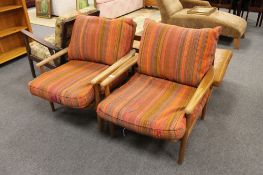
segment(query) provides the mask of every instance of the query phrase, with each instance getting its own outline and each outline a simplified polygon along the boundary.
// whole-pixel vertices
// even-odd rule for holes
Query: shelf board
[[[0,54],[0,64],[1,64],[13,59],[26,53],[26,48],[24,47],[19,47],[17,48],[4,53]]]
[[[15,27],[12,27],[7,29],[1,30],[0,31],[0,38],[10,35],[15,34],[13,33],[17,33],[24,29],[28,29],[27,28],[26,26],[19,26]]]
[[[8,11],[22,8],[22,6],[20,5],[9,5],[5,6],[0,6],[0,12],[4,12]]]

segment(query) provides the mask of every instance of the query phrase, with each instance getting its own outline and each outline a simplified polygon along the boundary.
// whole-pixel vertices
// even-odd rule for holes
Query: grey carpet
[[[117,137],[113,139],[106,133],[100,133],[97,129],[95,111],[88,111],[75,110],[59,106],[56,112],[51,112],[49,104],[43,100],[30,95],[27,89],[27,83],[32,79],[26,57],[18,59],[0,67],[0,175],[82,175],[86,174],[97,175],[107,174],[118,175],[126,174],[151,175],[155,174],[214,175],[246,175],[250,174],[261,175],[263,171],[263,111],[262,107],[263,103],[263,70],[263,28],[256,28],[254,19],[250,19],[249,27],[247,33],[246,38],[241,41],[241,50],[234,50],[234,56],[222,86],[214,89],[208,108],[206,119],[198,122],[191,136],[187,150],[184,164],[180,166],[176,163],[179,147],[178,143],[160,141],[129,132],[123,137],[120,129]],[[34,25],[35,33],[44,36],[54,31],[49,28]],[[219,47],[232,49],[231,42],[220,39]]]

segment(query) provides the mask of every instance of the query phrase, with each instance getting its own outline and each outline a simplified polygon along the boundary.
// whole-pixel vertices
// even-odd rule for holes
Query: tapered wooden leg
[[[234,48],[236,49],[239,49],[240,47],[240,38],[234,38],[234,42],[233,40],[234,44]]]
[[[256,27],[259,26],[260,19],[261,15],[261,13],[258,13],[258,15],[256,23]]]
[[[28,55],[28,59],[31,71],[33,79],[34,78],[36,78],[36,75],[34,65],[32,59],[31,60],[29,56]]]
[[[244,33],[241,38],[244,39],[245,37],[245,33]]]
[[[247,11],[246,18],[246,22],[248,19],[249,11]]]
[[[188,134],[185,134],[185,135],[181,141],[180,146],[179,155],[178,160],[178,164],[181,165],[183,163],[185,155],[185,152],[188,140]]]
[[[112,137],[116,136],[115,135],[115,127],[113,123],[109,122],[109,126],[111,138]]]
[[[55,107],[53,102],[49,102],[53,113],[54,111],[55,113]]]
[[[207,106],[207,102],[202,111],[201,117],[201,120],[204,120],[206,114]]]
[[[104,123],[103,119],[98,116],[97,115],[98,125],[98,129],[101,131],[103,131]]]
[[[263,13],[261,13],[261,17],[259,27],[261,27],[263,19]]]

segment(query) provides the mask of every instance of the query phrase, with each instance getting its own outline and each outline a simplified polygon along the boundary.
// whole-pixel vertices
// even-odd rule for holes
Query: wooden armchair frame
[[[135,50],[131,50],[130,52],[113,64],[90,81],[90,85],[91,83],[94,87],[95,93],[95,106],[97,106],[101,99],[100,88],[100,83],[112,73],[116,70],[123,64],[129,61],[135,54]],[[48,67],[45,65],[48,65],[50,61],[54,61],[68,54],[68,48],[65,48],[54,54],[48,58],[36,64],[36,66],[39,70],[41,74],[45,72],[45,67]],[[55,111],[54,103],[50,101],[50,105],[53,112]]]
[[[74,25],[75,19],[69,19],[64,22],[62,26],[62,48],[57,47],[42,38],[37,36],[32,33],[27,31],[28,30],[24,30],[20,31],[24,34],[26,48],[27,50],[27,54],[30,67],[33,78],[37,77],[36,76],[36,74],[34,66],[34,62],[40,62],[44,59],[42,59],[36,56],[32,55],[30,44],[30,43],[32,40],[44,46],[49,50],[50,54],[51,55],[52,55],[60,51],[68,46],[68,42],[70,39],[71,34],[69,34],[69,27]],[[55,60],[55,66],[49,63],[44,65],[50,69],[52,69],[60,65],[60,64],[64,64],[66,62],[66,58],[62,56],[59,64],[57,60]],[[94,16],[99,16],[100,12],[101,11],[96,11],[89,14],[87,15]]]
[[[195,124],[198,119],[198,117],[197,117],[193,120],[190,119],[191,115],[196,107],[202,99],[207,93],[212,91],[212,86],[214,79],[215,72],[213,67],[206,74],[200,83],[195,92],[185,109],[186,119],[186,131],[183,137],[180,141],[180,149],[178,159],[178,164],[182,164],[185,156],[185,151],[189,137]],[[105,80],[100,83],[100,85],[105,91],[105,96],[109,96],[110,94],[110,90],[109,85],[125,72],[127,71],[137,64],[137,60],[138,58],[139,57],[135,56],[121,66],[115,71],[108,76]],[[113,138],[114,135],[115,126],[113,123],[109,122],[110,133]],[[208,102],[208,99],[203,109],[201,117],[202,121],[204,119],[206,111],[206,107]],[[103,126],[103,119],[102,119],[98,116],[97,115],[99,122],[98,121],[98,126],[101,130]]]

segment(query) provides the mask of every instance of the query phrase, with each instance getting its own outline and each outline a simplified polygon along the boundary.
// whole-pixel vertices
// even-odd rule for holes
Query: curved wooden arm
[[[62,49],[55,46],[47,41],[41,38],[26,30],[21,30],[21,31],[25,36],[30,38],[35,41],[44,46],[57,52],[61,50]]]
[[[138,56],[137,55],[133,57],[128,61],[126,62],[115,71],[108,76],[103,82],[100,83],[101,87],[105,87],[109,85],[113,82],[120,76],[127,71],[133,66],[137,63]]]
[[[135,50],[131,50],[129,53],[116,62],[108,68],[93,79],[91,80],[91,84],[93,84],[93,85],[101,83],[104,79],[116,70],[122,65],[130,59],[135,55]]]
[[[180,0],[180,1],[182,4],[183,8],[192,8],[196,6],[200,6],[211,7],[210,3],[208,1],[198,0]]]
[[[185,109],[185,113],[188,115],[191,114],[200,101],[208,91],[212,85],[214,80],[214,76],[215,72],[214,73],[214,68],[211,68],[206,74],[204,78],[202,80],[195,92]]]
[[[67,54],[68,50],[68,48],[64,48],[66,49],[63,49],[60,51],[51,56],[36,64],[37,67],[39,68],[43,66],[51,61],[52,61],[59,58],[64,55]]]

